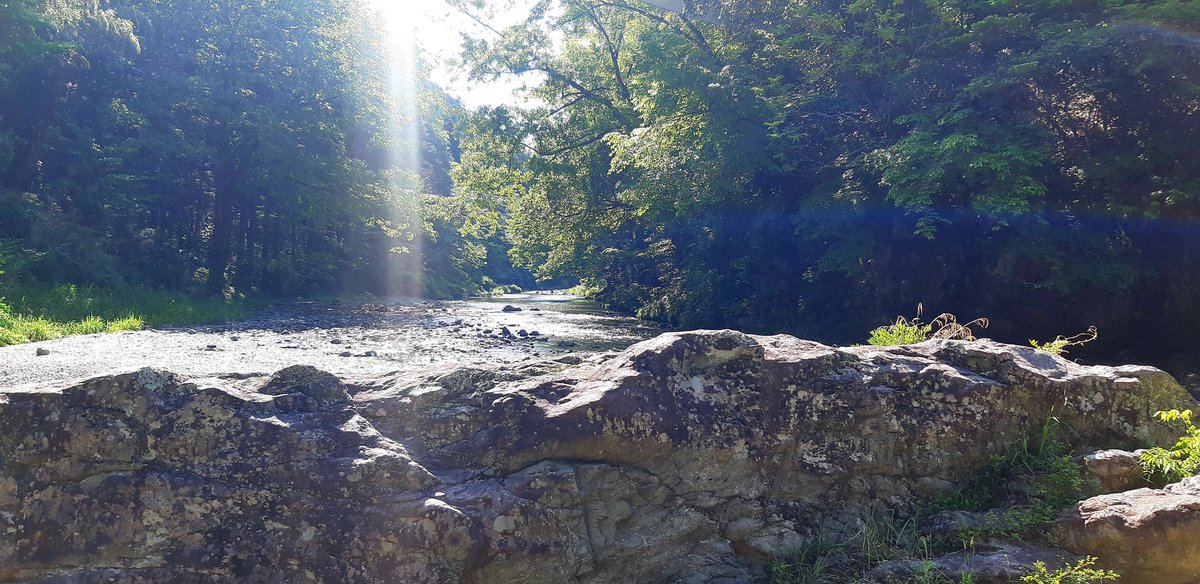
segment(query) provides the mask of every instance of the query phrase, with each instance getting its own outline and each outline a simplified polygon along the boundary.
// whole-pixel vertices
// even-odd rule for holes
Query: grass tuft
[[[877,346],[894,346],[914,344],[933,339],[975,341],[976,339],[971,327],[987,328],[990,324],[987,318],[979,318],[966,323],[960,323],[955,315],[948,313],[943,313],[927,324],[922,322],[923,305],[918,305],[916,317],[910,320],[902,316],[898,317],[893,323],[871,331],[867,344]]]
[[[11,303],[0,302],[0,346],[44,341],[67,336],[133,331],[151,326],[201,324],[223,322],[240,318],[244,313],[244,306],[218,298],[196,298],[184,295],[140,290],[118,290],[63,285],[50,288],[25,289],[10,295]]]

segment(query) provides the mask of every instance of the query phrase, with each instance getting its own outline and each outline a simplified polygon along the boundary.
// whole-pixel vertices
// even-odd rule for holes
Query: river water
[[[0,348],[0,388],[50,387],[81,379],[151,367],[166,369],[192,378],[232,375],[268,374],[294,364],[312,365],[347,378],[451,364],[508,364],[571,353],[591,353],[622,348],[664,332],[661,327],[608,311],[589,301],[563,294],[532,293],[450,302],[434,302],[408,299],[372,304],[308,302],[276,306],[256,312],[244,321],[222,325],[73,337],[48,342]],[[37,356],[37,349],[49,351],[48,355]]]

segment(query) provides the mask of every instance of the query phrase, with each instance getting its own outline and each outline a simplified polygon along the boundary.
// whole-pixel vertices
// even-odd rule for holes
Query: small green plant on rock
[[[881,511],[862,516],[859,530],[852,533],[823,531],[793,555],[776,559],[770,567],[769,584],[845,584],[874,581],[867,574],[875,567],[894,560],[920,562],[915,572],[894,584],[961,584],[951,580],[934,567],[932,560],[934,550],[929,536],[919,532],[915,519],[900,517],[891,512]]]
[[[1051,417],[1046,421],[1038,435],[1024,439],[1012,445],[1002,454],[995,455],[955,494],[935,503],[930,512],[945,511],[990,512],[986,525],[959,535],[981,538],[1022,539],[1041,536],[1062,510],[1084,498],[1088,491],[1080,464],[1070,456],[1070,445],[1064,434],[1067,430],[1058,419]]]
[[[1092,325],[1087,331],[1071,337],[1058,336],[1053,341],[1041,342],[1032,339],[1029,341],[1031,346],[1035,348],[1049,353],[1056,356],[1066,355],[1068,347],[1081,346],[1085,344],[1096,340],[1098,336],[1098,328]]]
[[[1140,457],[1140,462],[1147,479],[1154,484],[1164,484],[1176,482],[1188,477],[1200,474],[1200,431],[1193,422],[1191,410],[1172,410],[1156,412],[1156,417],[1165,422],[1179,424],[1184,427],[1184,435],[1178,439],[1174,446],[1168,448],[1156,447],[1143,452]]]
[[[955,314],[943,313],[928,324],[922,322],[923,305],[917,305],[917,316],[910,320],[900,315],[892,324],[874,329],[870,334],[868,344],[876,346],[895,346],[920,343],[932,339],[959,340],[972,341],[976,340],[971,327],[985,328],[990,324],[987,318],[979,318],[964,324],[959,322]]]
[[[1113,571],[1097,569],[1093,567],[1096,561],[1095,557],[1086,557],[1073,566],[1069,565],[1055,571],[1050,571],[1043,562],[1035,562],[1034,571],[1022,577],[1021,582],[1029,584],[1094,584],[1117,581],[1121,576]]]

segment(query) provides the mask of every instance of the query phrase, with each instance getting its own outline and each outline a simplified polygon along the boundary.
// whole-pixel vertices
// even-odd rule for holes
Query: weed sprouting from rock
[[[1087,331],[1070,337],[1058,336],[1053,341],[1041,342],[1030,339],[1030,346],[1057,356],[1066,355],[1068,347],[1081,346],[1096,340],[1098,336],[1098,328],[1092,325]]]
[[[972,341],[977,340],[971,327],[986,328],[991,324],[987,318],[978,318],[963,324],[952,313],[943,313],[927,324],[922,322],[923,305],[918,305],[916,317],[910,320],[900,315],[892,324],[872,330],[867,344],[878,346],[894,346],[919,343],[932,339],[957,340]]]

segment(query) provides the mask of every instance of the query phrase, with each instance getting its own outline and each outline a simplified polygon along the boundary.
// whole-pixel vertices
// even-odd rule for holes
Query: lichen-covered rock
[[[1101,565],[1120,572],[1124,584],[1200,584],[1200,477],[1193,477],[1161,489],[1146,488],[1095,497],[1082,502],[1056,524],[1052,535],[1062,547],[1078,554],[1098,557]]]
[[[1132,452],[1124,450],[1111,449],[1099,451],[1084,457],[1084,464],[1088,472],[1099,484],[1104,494],[1120,492],[1134,489],[1149,486],[1140,463],[1140,456],[1144,449]]]
[[[284,572],[296,568],[316,581],[354,581],[351,575],[376,573],[385,578],[413,560],[403,558],[414,550],[392,550],[359,529],[370,501],[399,494],[428,492],[442,482],[410,458],[402,445],[383,437],[351,408],[342,384],[319,372],[288,371],[269,381],[263,389],[279,389],[282,381],[296,382],[296,393],[276,392],[276,396],[229,388],[214,388],[185,383],[168,373],[145,370],[133,374],[101,379],[64,390],[0,394],[0,581],[106,581],[114,573],[120,581],[280,581]]]
[[[997,451],[1033,433],[1052,415],[1068,422],[1085,443],[1135,447],[1157,437],[1153,411],[1190,405],[1191,399],[1169,376],[1149,368],[1082,367],[1030,349],[988,343],[934,342],[909,347],[837,349],[788,337],[754,337],[726,330],[667,334],[621,353],[502,369],[465,369],[346,382],[311,368],[291,368],[254,387],[251,379],[188,383],[167,373],[144,371],[62,389],[0,392],[0,582],[347,582],[378,583],[746,582],[760,575],[770,558],[796,550],[823,525],[851,520],[869,506],[904,508],[946,491]]]

